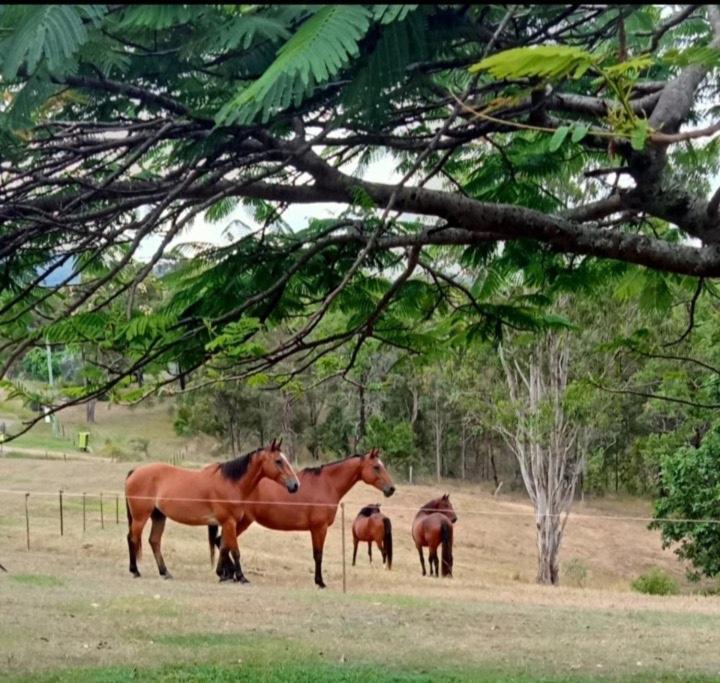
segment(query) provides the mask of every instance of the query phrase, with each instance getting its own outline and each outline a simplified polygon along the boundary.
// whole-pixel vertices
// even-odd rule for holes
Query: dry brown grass
[[[116,526],[113,497],[105,510],[106,528],[101,531],[96,503],[88,506],[88,531],[83,535],[80,500],[66,495],[65,537],[58,536],[57,497],[30,496],[32,552],[25,552],[23,496],[0,494],[0,560],[11,572],[0,576],[0,669],[13,672],[72,666],[204,661],[234,662],[252,647],[291,647],[330,660],[390,662],[396,665],[432,668],[441,662],[543,673],[609,673],[625,679],[630,673],[679,671],[720,674],[716,636],[720,622],[720,601],[692,595],[658,598],[629,592],[629,582],[651,566],[659,566],[681,579],[683,572],[671,552],[661,550],[657,532],[647,532],[644,522],[612,519],[612,515],[649,513],[646,503],[607,501],[578,505],[568,525],[562,559],[576,558],[588,569],[587,588],[546,588],[533,585],[535,562],[533,523],[528,504],[518,495],[495,498],[479,487],[446,484],[440,492],[436,486],[400,486],[393,499],[383,500],[379,492],[359,484],[346,498],[347,530],[359,506],[379,500],[394,523],[395,557],[393,572],[367,564],[366,551],[359,552],[358,567],[349,567],[350,541],[348,532],[348,595],[341,595],[341,539],[339,517],[329,535],[325,553],[325,578],[330,588],[322,593],[313,587],[309,533],[276,533],[254,526],[240,539],[243,561],[251,586],[218,584],[210,569],[204,529],[168,524],[163,549],[175,581],[160,580],[147,544],[141,567],[143,578],[134,581],[127,572],[124,509]],[[1,488],[75,492],[121,491],[128,464],[0,458]],[[417,506],[448,489],[459,517],[455,537],[455,579],[441,580],[420,577],[419,561],[410,540],[410,523]]]

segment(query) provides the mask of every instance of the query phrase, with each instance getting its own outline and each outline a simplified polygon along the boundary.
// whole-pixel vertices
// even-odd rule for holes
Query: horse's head
[[[395,487],[391,478],[379,456],[379,449],[375,448],[362,456],[362,461],[361,478],[363,482],[376,488],[382,491],[387,498],[395,492]]]
[[[446,494],[436,499],[430,501],[423,506],[420,510],[425,510],[430,513],[434,512],[438,512],[445,515],[454,524],[457,520],[457,516],[449,499],[449,494]]]
[[[256,455],[261,461],[263,474],[268,478],[273,480],[285,486],[290,493],[294,493],[298,491],[300,484],[295,472],[280,448],[282,439],[278,440],[274,439],[270,445],[260,450]]]

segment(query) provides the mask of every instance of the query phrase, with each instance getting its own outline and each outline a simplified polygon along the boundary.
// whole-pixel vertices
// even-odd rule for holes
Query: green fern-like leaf
[[[106,10],[104,5],[38,5],[36,6],[16,6],[12,15],[3,22],[13,29],[8,38],[0,43],[0,58],[2,62],[3,77],[9,81],[13,80],[23,65],[29,75],[34,72],[41,60],[45,60],[49,71],[56,71],[68,60],[87,39],[88,35],[84,19],[97,23]]]
[[[358,110],[368,123],[374,124],[391,105],[391,98],[387,97],[389,87],[395,85],[404,74],[408,64],[413,61],[424,61],[428,55],[426,16],[421,12],[412,11],[403,5],[404,13],[391,12],[395,19],[392,23],[381,21],[385,25],[375,48],[344,94],[344,100],[349,109]]]
[[[131,6],[125,11],[120,27],[125,28],[147,28],[161,30],[189,21],[196,13],[191,6],[171,4],[161,5],[147,5],[139,4],[135,6]]]
[[[600,58],[586,51],[576,47],[556,45],[536,46],[515,48],[492,55],[473,65],[468,69],[472,73],[486,71],[498,79],[514,79],[526,77],[539,77],[553,79],[563,78],[571,75],[575,78],[579,78],[589,68],[599,62]]]
[[[358,51],[358,42],[365,35],[370,23],[370,13],[365,7],[354,5],[329,5],[317,10],[279,50],[275,60],[260,78],[242,90],[217,113],[216,120],[219,125],[236,123],[248,124],[260,115],[262,122],[267,122],[271,115],[286,108],[292,103],[298,106],[315,85],[325,82],[337,73]]]

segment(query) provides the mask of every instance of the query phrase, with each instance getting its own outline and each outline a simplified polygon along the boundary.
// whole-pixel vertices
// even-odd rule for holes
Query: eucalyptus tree
[[[344,344],[350,345],[347,369],[353,368],[362,345],[371,338],[414,353],[455,338],[453,323],[435,324],[443,315],[461,316],[467,340],[500,335],[504,326],[537,327],[552,288],[573,288],[596,272],[620,274],[636,269],[649,291],[668,280],[691,289],[720,273],[719,192],[709,184],[717,169],[716,108],[720,11],[712,6],[442,5],[7,5],[0,8],[0,69],[4,94],[0,120],[0,306],[2,374],[41,341],[102,344],[127,359],[71,402],[115,391],[140,370],[153,379],[138,394],[175,381],[192,387],[193,372],[218,356],[233,359],[215,377],[278,373],[286,382]],[[166,277],[173,294],[147,314],[131,302],[120,312],[111,304],[124,293],[136,291],[191,220],[224,220],[239,204],[253,213],[254,225],[226,246],[204,249]],[[282,219],[287,206],[319,203],[337,207],[335,218],[289,228]],[[518,273],[533,292],[507,298],[492,282],[497,272]],[[379,158],[398,168],[399,182],[368,180],[362,170]],[[131,269],[135,256],[153,235],[158,246],[142,267]],[[77,285],[75,277],[110,256],[112,266]],[[322,325],[327,314],[343,311],[342,324]],[[60,272],[60,283],[48,289],[40,284]],[[283,328],[279,342],[268,330]]]

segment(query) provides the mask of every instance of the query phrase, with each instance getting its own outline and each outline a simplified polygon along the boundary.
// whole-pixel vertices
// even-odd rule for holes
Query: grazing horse
[[[374,504],[362,508],[354,521],[352,529],[354,547],[352,565],[355,566],[359,541],[368,541],[368,552],[370,563],[372,563],[372,545],[373,541],[377,544],[382,556],[383,561],[389,571],[392,567],[392,526],[389,518],[380,512],[380,504]]]
[[[449,500],[449,493],[430,501],[421,507],[414,519],[412,527],[412,536],[419,553],[423,576],[427,575],[422,547],[429,546],[430,576],[434,576],[438,578],[438,559],[437,550],[438,546],[442,545],[442,576],[452,577],[453,557],[452,553],[453,535],[453,524],[457,521],[457,517]]]
[[[161,576],[171,578],[161,553],[161,539],[167,517],[182,524],[195,525],[215,524],[221,526],[225,546],[217,569],[222,580],[245,581],[240,568],[236,526],[244,511],[244,501],[263,479],[281,483],[283,491],[296,492],[300,485],[297,476],[280,449],[280,443],[273,440],[271,445],[227,462],[209,465],[199,470],[191,470],[162,463],[147,464],[131,471],[126,479],[125,490],[129,528],[128,541],[131,573],[136,577],[140,576],[136,563],[141,551],[141,535],[148,518],[153,519],[149,541]]]
[[[315,565],[315,584],[321,588],[326,588],[322,576],[322,561],[324,544],[328,528],[334,521],[339,501],[357,482],[361,481],[382,491],[386,497],[394,493],[395,487],[379,456],[379,449],[374,449],[367,453],[353,455],[341,460],[316,467],[305,468],[298,473],[301,484],[300,492],[291,498],[284,489],[271,481],[262,481],[249,497],[251,503],[244,508],[245,515],[238,521],[237,533],[241,534],[255,521],[270,529],[286,531],[310,531]],[[215,545],[221,546],[217,533],[217,525],[209,527],[209,540],[212,554]]]

